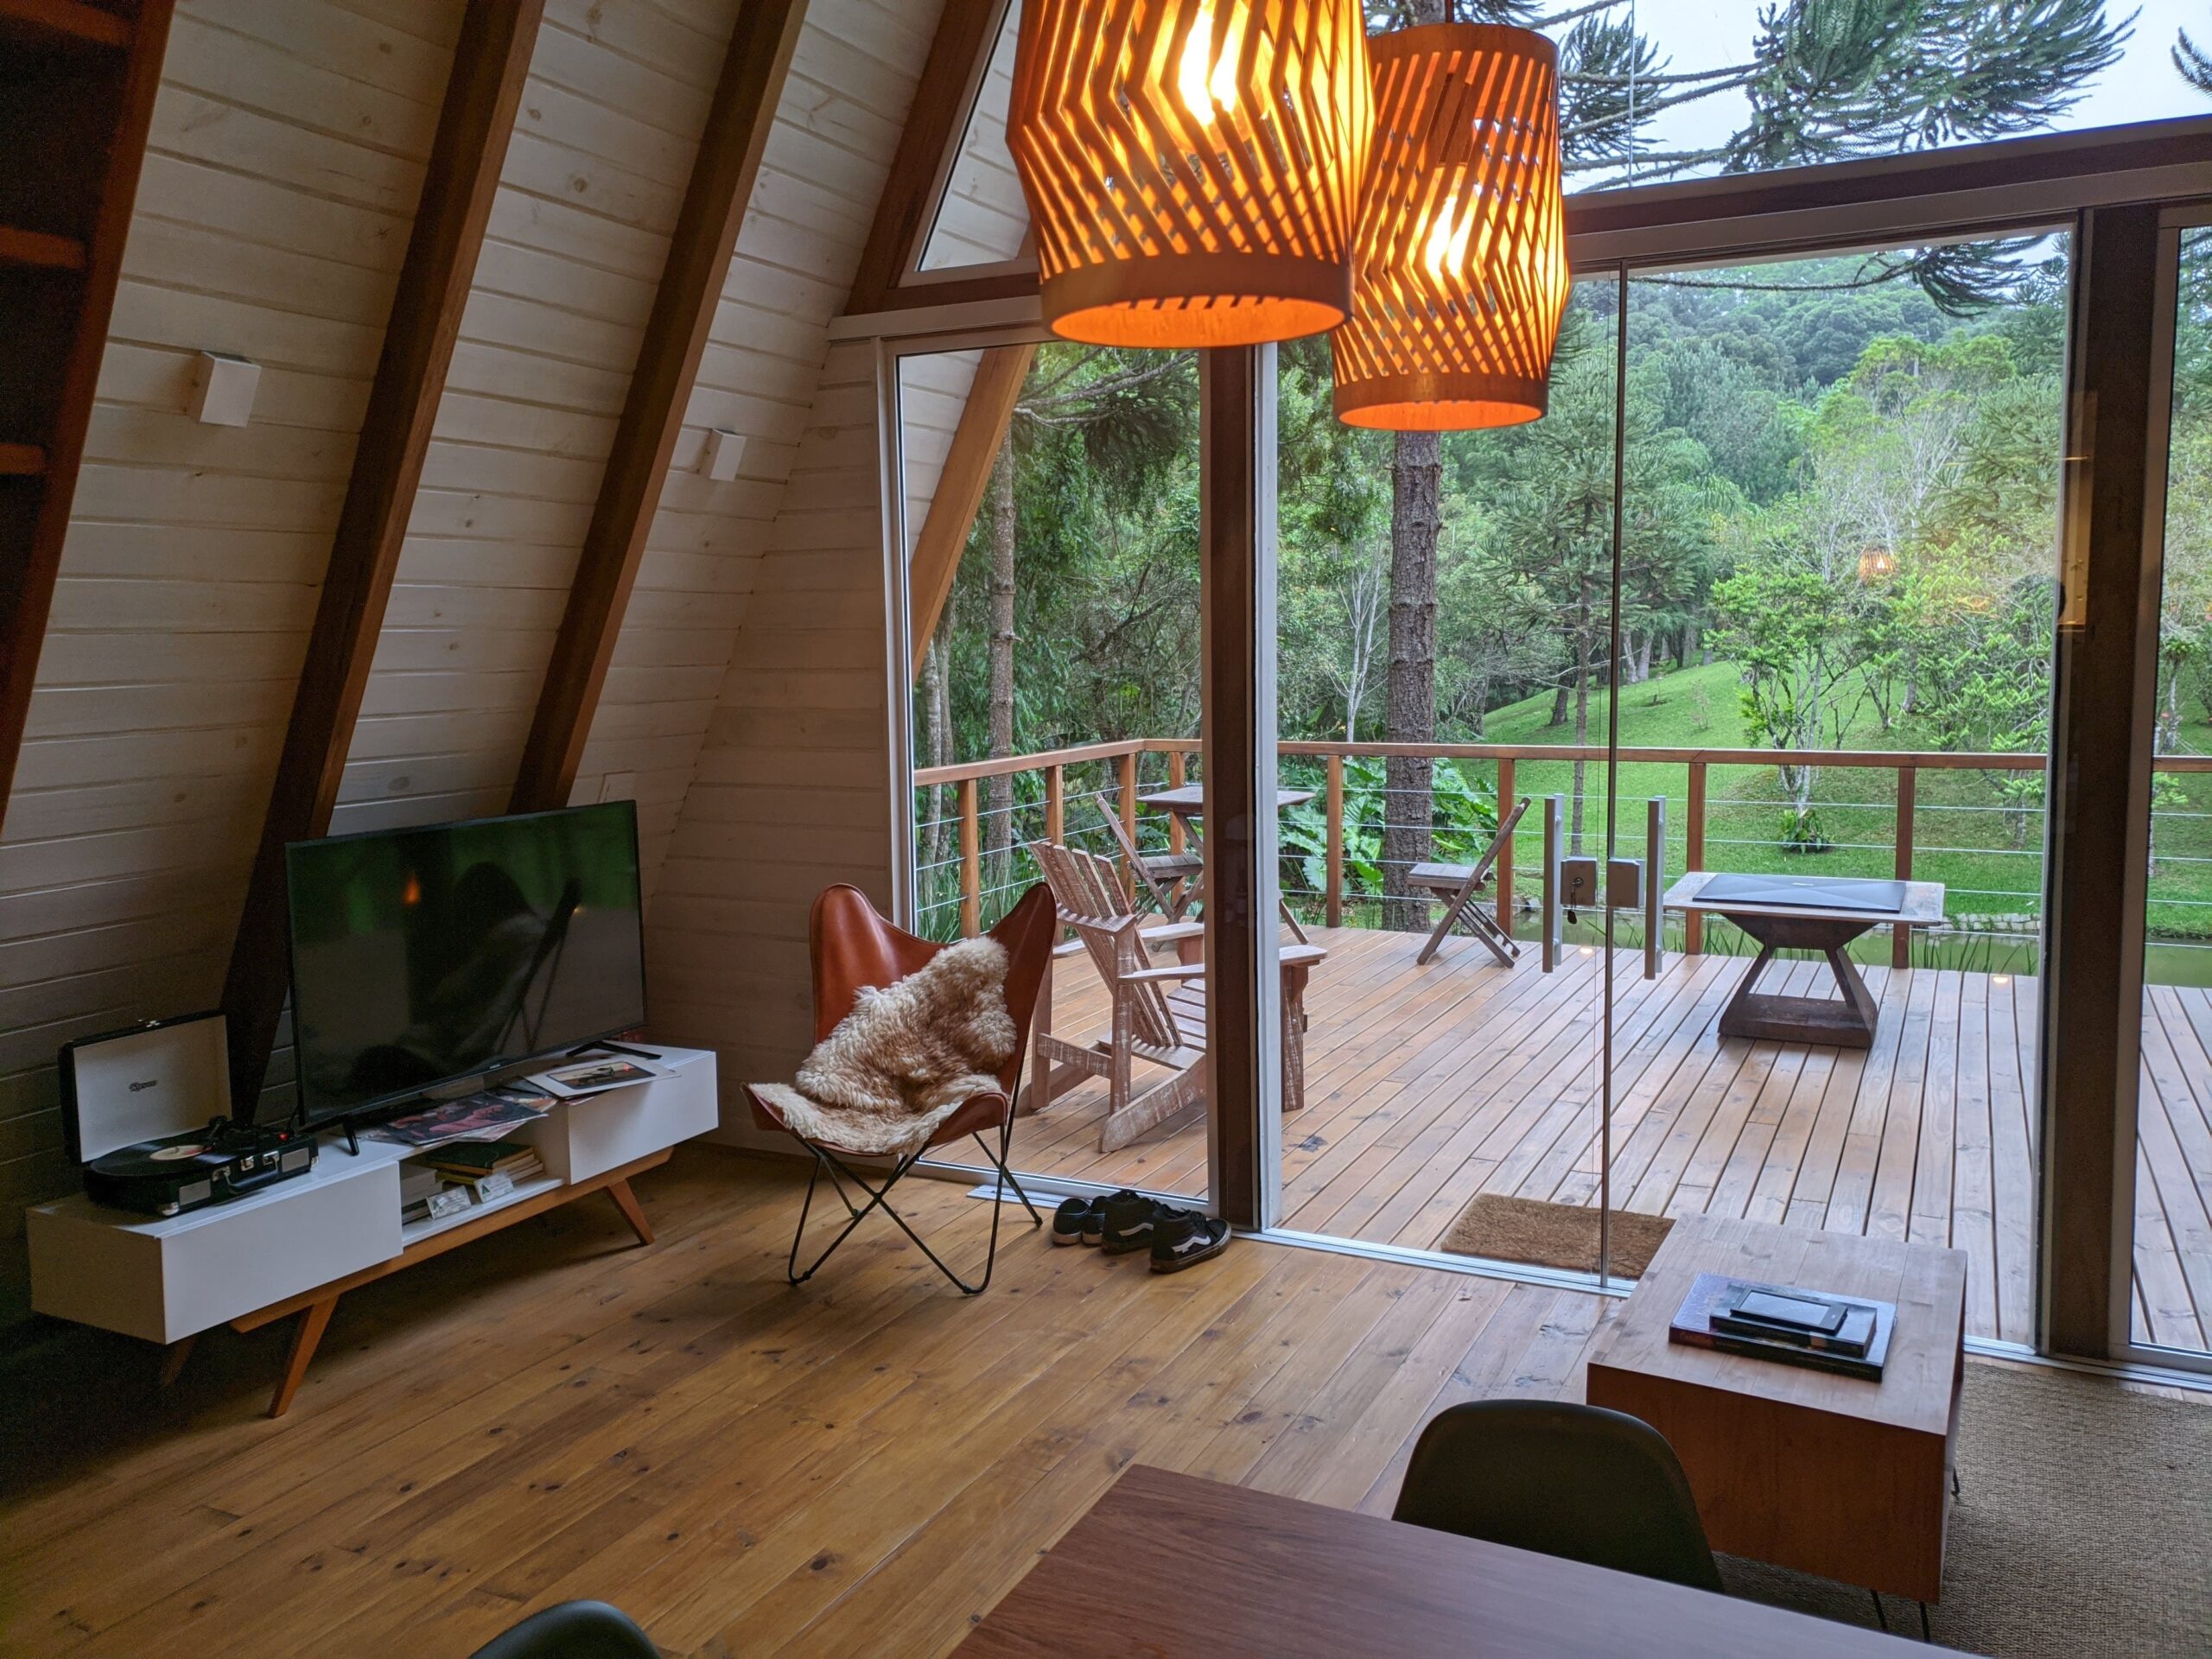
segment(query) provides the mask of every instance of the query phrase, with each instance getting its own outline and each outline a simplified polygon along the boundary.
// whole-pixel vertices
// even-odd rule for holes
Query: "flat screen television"
[[[366,1112],[510,1063],[601,1039],[642,1024],[645,1011],[638,843],[634,804],[616,802],[553,811],[298,842],[287,848],[294,1030],[302,1113],[310,1124]]]

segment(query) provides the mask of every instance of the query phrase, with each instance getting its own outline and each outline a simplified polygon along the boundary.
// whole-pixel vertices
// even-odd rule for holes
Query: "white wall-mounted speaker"
[[[730,481],[737,478],[747,442],[745,436],[729,429],[717,428],[709,429],[703,454],[702,469],[714,481]]]
[[[200,352],[190,410],[194,419],[204,423],[243,427],[249,423],[257,394],[261,366],[244,358],[229,353]]]

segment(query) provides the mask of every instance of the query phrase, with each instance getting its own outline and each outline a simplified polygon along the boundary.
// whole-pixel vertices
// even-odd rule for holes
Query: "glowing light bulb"
[[[1594,947],[1586,944],[1580,948],[1580,953],[1583,957],[1587,957],[1594,955]]]
[[[1249,16],[1248,5],[1240,1],[1231,12],[1218,57],[1214,54],[1215,10],[1212,0],[1201,0],[1185,41],[1177,72],[1177,93],[1186,110],[1204,124],[1212,125],[1220,113],[1234,106],[1236,96],[1238,61]]]
[[[1477,216],[1470,204],[1456,193],[1446,198],[1433,219],[1423,254],[1424,263],[1432,276],[1440,282],[1465,268],[1469,242],[1476,226]]]
[[[2005,974],[1996,974],[1992,976],[1993,984],[2000,986],[2008,985],[2011,982],[2011,976]]]

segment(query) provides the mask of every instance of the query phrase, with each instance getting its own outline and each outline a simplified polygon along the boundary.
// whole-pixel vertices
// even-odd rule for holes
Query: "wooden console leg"
[[[197,1338],[196,1332],[170,1344],[165,1350],[159,1373],[159,1387],[165,1391],[175,1383],[192,1354]]]
[[[604,1189],[636,1235],[640,1244],[650,1245],[655,1241],[653,1230],[626,1178],[613,1181]]]
[[[275,1390],[267,1415],[272,1418],[283,1416],[288,1410],[302,1381],[338,1303],[336,1295],[314,1302],[302,1311],[283,1373]]]

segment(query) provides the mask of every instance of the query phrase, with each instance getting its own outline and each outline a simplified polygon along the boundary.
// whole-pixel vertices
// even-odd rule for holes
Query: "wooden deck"
[[[1944,969],[1866,970],[1883,1016],[1870,1052],[1719,1039],[1715,1019],[1746,963],[1735,957],[1672,957],[1657,981],[1642,979],[1640,955],[1619,953],[1613,1186],[1618,1204],[1649,1214],[1706,1212],[1955,1245],[1970,1255],[1969,1330],[2022,1343],[2031,1338],[2035,1204],[2035,981]],[[1312,980],[1307,1109],[1285,1122],[1286,1227],[1423,1249],[1434,1247],[1471,1198],[1483,1191],[1588,1205],[1598,1193],[1599,957],[1572,954],[1556,975],[1540,974],[1532,952],[1508,971],[1463,939],[1418,968],[1415,936],[1345,928],[1313,933],[1332,953]],[[2139,1156],[2135,1319],[2139,1338],[2188,1350],[2204,1347],[2212,1311],[2212,994],[2159,986],[2146,1009],[2145,1108]],[[1096,1150],[1103,1085],[1084,1085],[1016,1128],[1017,1169],[1196,1195],[1206,1185],[1205,1125],[1194,1117],[1110,1155]],[[1084,962],[1068,959],[1059,973],[1055,1027],[1084,1037],[1103,1026],[1103,991]],[[1799,961],[1764,988],[1826,995],[1826,966]]]

